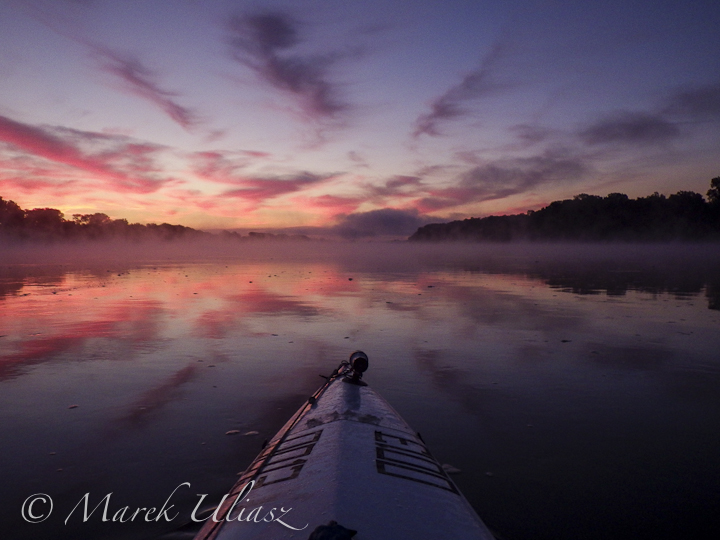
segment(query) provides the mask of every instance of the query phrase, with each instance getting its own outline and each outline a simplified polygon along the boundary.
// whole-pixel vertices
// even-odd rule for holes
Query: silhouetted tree
[[[51,208],[36,208],[26,211],[24,224],[24,228],[31,231],[35,235],[46,239],[61,237],[65,230],[63,213],[59,210]]]
[[[716,177],[711,180],[711,188],[708,190],[707,195],[708,201],[712,204],[720,204],[720,177]]]
[[[0,230],[5,229],[17,229],[23,226],[25,218],[25,211],[20,208],[14,201],[9,200],[5,200],[0,196]]]
[[[439,223],[427,225],[418,229],[408,240],[415,241],[465,240],[469,241],[550,240],[610,241],[614,240],[633,241],[700,240],[720,239],[720,177],[712,180],[707,203],[700,193],[681,191],[668,197],[657,193],[644,198],[630,199],[623,193],[612,193],[605,197],[583,194],[578,195],[571,199],[553,202],[540,210],[517,215],[467,219],[443,224]]]
[[[14,202],[0,198],[0,232],[3,236],[23,240],[32,240],[87,239],[96,240],[118,238],[133,240],[152,239],[172,240],[177,238],[198,237],[209,234],[185,226],[166,224],[129,224],[126,219],[112,219],[104,213],[84,214],[74,214],[72,220],[66,220],[60,210],[49,208],[37,208],[25,211]]]
[[[99,228],[107,224],[108,224],[112,221],[110,217],[103,213],[97,213],[93,214],[73,214],[73,221],[79,225],[87,226],[93,228]]]

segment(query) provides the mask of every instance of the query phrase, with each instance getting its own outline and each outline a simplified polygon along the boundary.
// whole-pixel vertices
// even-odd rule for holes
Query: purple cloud
[[[410,196],[414,193],[422,188],[422,183],[420,177],[416,176],[397,175],[389,179],[382,185],[369,185],[367,188],[372,198],[376,199],[380,198],[398,196]]]
[[[623,143],[639,145],[662,143],[678,137],[681,133],[677,126],[659,115],[644,113],[620,112],[599,121],[580,132],[580,138],[589,145],[612,143]]]
[[[423,134],[434,136],[440,135],[439,124],[468,114],[466,103],[496,93],[508,86],[496,81],[497,64],[504,54],[504,48],[497,43],[483,59],[478,68],[466,75],[460,83],[452,87],[432,102],[430,112],[419,117],[416,121],[413,136],[418,137]]]
[[[177,103],[174,99],[180,94],[161,88],[157,82],[157,73],[148,68],[137,58],[127,55],[123,55],[100,46],[93,46],[93,50],[102,60],[102,69],[107,72],[119,78],[127,91],[146,100],[160,108],[174,121],[185,129],[189,130],[200,123],[200,119],[194,111]]]
[[[329,178],[328,176],[321,176],[303,172],[291,176],[286,178],[275,177],[263,178],[238,178],[235,183],[240,186],[236,189],[225,191],[221,197],[236,197],[257,203],[261,203],[268,199],[272,199],[285,194],[299,191],[303,189],[317,184]]]
[[[228,26],[231,36],[230,42],[233,58],[256,73],[261,79],[270,85],[295,97],[304,111],[314,118],[332,118],[345,111],[349,106],[338,97],[337,87],[328,79],[328,72],[331,65],[340,58],[340,54],[305,56],[292,52],[301,42],[298,30],[298,22],[286,14],[278,12],[264,12],[233,17],[229,22]]]
[[[552,153],[546,153],[541,155],[489,163],[472,168],[461,175],[455,186],[427,190],[427,196],[418,201],[418,209],[425,213],[470,203],[501,199],[528,191],[538,186],[577,180],[587,173],[588,167],[581,159],[571,156],[556,155]]]
[[[667,112],[672,113],[687,114],[699,118],[715,117],[720,116],[720,84],[694,88],[689,88],[679,91],[670,98]]]

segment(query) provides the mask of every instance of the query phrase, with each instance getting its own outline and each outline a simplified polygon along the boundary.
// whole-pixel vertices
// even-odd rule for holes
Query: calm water
[[[720,258],[719,248],[511,246],[434,248],[399,245],[278,247],[266,252],[219,253],[199,247],[185,258],[162,250],[132,254],[56,249],[50,253],[15,252],[0,267],[0,516],[4,538],[152,539],[187,522],[201,492],[216,503],[261,447],[335,366],[357,348],[365,351],[372,361],[365,379],[388,400],[423,437],[438,459],[461,470],[454,480],[499,539],[716,538],[720,500]],[[172,500],[181,515],[171,522],[102,523],[102,507],[85,523],[75,506],[88,492],[91,509],[110,493],[110,516],[121,508],[158,507],[184,481]],[[55,506],[48,520],[31,526],[20,517],[23,500],[36,492],[51,495]]]

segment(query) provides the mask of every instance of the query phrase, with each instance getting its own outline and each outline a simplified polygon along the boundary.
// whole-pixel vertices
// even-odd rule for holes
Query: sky
[[[0,0],[0,195],[26,208],[53,207],[71,215],[100,212],[134,222],[166,222],[206,229],[314,231],[360,237],[387,234],[410,234],[423,223],[523,212],[582,193],[601,195],[619,191],[633,197],[689,190],[705,194],[713,177],[720,176],[720,8],[718,1],[610,0],[600,2],[489,0],[293,0],[266,2],[235,0]]]

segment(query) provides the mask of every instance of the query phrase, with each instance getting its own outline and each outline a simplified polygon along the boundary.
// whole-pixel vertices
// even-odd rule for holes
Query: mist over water
[[[216,502],[285,420],[350,352],[362,348],[371,358],[366,380],[388,400],[423,437],[438,459],[463,471],[453,478],[490,528],[502,539],[653,538],[710,538],[717,525],[720,441],[720,250],[717,245],[624,245],[500,244],[428,245],[309,242],[172,243],[3,246],[0,251],[0,448],[4,482],[0,486],[0,518],[10,538],[154,538],[187,522],[200,492]],[[170,523],[102,523],[100,518],[63,520],[86,492],[94,505],[112,491],[111,509],[160,505],[182,481],[193,484],[173,498],[182,516]],[[51,494],[56,506],[52,518],[35,526],[20,517],[21,503],[33,493]]]

